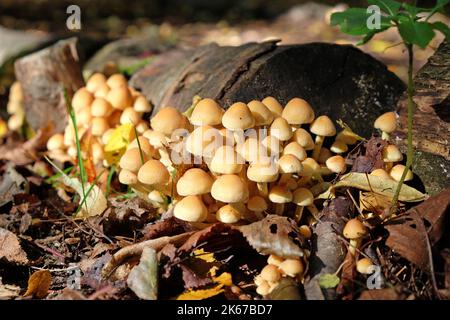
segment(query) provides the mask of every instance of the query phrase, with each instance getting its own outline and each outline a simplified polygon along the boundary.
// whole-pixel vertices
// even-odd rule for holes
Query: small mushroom
[[[290,190],[284,185],[277,185],[271,188],[268,196],[270,201],[274,203],[275,205],[275,214],[280,215],[284,214],[283,213],[285,204],[291,202],[293,196]]]
[[[110,116],[113,110],[113,108],[110,103],[106,100],[102,98],[95,98],[95,99],[92,103],[90,111],[91,111],[91,115],[94,117],[106,117]]]
[[[274,118],[280,117],[282,116],[283,108],[281,104],[274,98],[270,96],[266,97],[261,102],[271,111]]]
[[[176,109],[172,107],[165,107],[160,109],[150,121],[151,126],[154,131],[160,132],[164,134],[169,137],[171,136],[174,131],[183,127],[184,116]]]
[[[119,182],[126,185],[134,185],[138,183],[138,181],[136,173],[126,169],[121,169],[119,173]]]
[[[294,156],[301,161],[305,160],[307,158],[307,154],[305,150],[298,142],[294,141],[286,145],[283,150],[283,155],[289,155],[289,154]]]
[[[250,164],[247,170],[247,175],[248,179],[257,183],[257,186],[261,196],[266,197],[268,196],[268,188],[267,183],[274,182],[278,179],[279,173],[278,167],[272,162],[260,163],[255,162]]]
[[[293,134],[292,129],[287,120],[281,117],[277,117],[273,122],[270,127],[270,135],[275,137],[280,141],[285,141],[290,140]]]
[[[381,168],[373,170],[370,174],[371,175],[379,177],[386,179],[391,180],[392,178],[387,171]]]
[[[243,168],[245,161],[242,156],[238,154],[232,146],[226,145],[218,148],[215,153],[209,165],[211,171],[215,173],[224,174],[237,174],[241,172]]]
[[[133,103],[133,100],[131,94],[129,90],[126,86],[120,86],[122,87],[113,88],[109,91],[106,97],[106,100],[110,103],[112,107],[119,110],[123,110],[129,107],[132,107]]]
[[[395,181],[400,181],[403,174],[407,167],[401,164],[396,164],[391,170],[389,174]],[[413,179],[415,177],[414,176],[412,171],[408,169],[406,172],[406,175],[404,181],[409,181]]]
[[[356,264],[356,269],[359,273],[364,274],[371,274],[373,271],[373,264],[371,260],[367,258],[363,258],[359,260],[358,260]]]
[[[138,172],[138,179],[141,183],[149,185],[158,186],[162,186],[167,184],[170,179],[170,175],[166,167],[158,160],[150,159],[141,166]],[[132,149],[126,152],[128,152],[137,149]]]
[[[219,201],[226,203],[231,203],[244,202],[248,200],[249,194],[248,188],[245,182],[237,175],[233,175],[227,174],[218,177],[214,182],[211,189],[211,194],[213,198]]]
[[[125,124],[130,123],[134,125],[137,125],[141,119],[142,114],[138,112],[132,107],[128,107],[124,109],[120,117],[120,124]]]
[[[307,101],[303,99],[299,98],[293,98],[288,102],[284,108],[282,113],[282,117],[287,120],[289,124],[295,126],[299,127],[303,124],[308,124],[313,122],[315,117],[314,111]]]
[[[296,204],[297,206],[295,213],[295,219],[298,223],[301,219],[303,214],[304,207],[309,206],[313,206],[315,209],[314,202],[314,197],[310,190],[306,188],[297,188],[293,193],[293,197],[292,202]]]
[[[211,176],[203,170],[198,168],[191,168],[184,173],[182,177],[178,181],[176,187],[178,194],[182,196],[195,195],[202,195],[210,193],[212,188],[213,180]]]
[[[331,145],[330,150],[332,152],[337,153],[335,154],[340,154],[344,153],[348,151],[348,147],[343,141],[339,140],[335,140],[333,144]],[[320,153],[319,156],[320,158]]]
[[[50,151],[62,149],[64,149],[64,138],[63,134],[59,133],[55,134],[56,135],[51,136],[47,142],[47,149]]]
[[[196,126],[205,126],[203,125],[214,126],[222,124],[222,117],[225,111],[214,99],[206,98],[199,101],[195,107],[189,119],[192,124]]]
[[[269,108],[261,102],[257,100],[251,100],[247,105],[252,115],[255,120],[255,124],[254,125],[258,127],[263,126],[267,126],[271,124],[274,118],[272,113]]]
[[[386,164],[385,165],[386,171],[390,171],[392,167],[394,162],[399,162],[403,160],[403,156],[400,150],[394,145],[387,145],[383,150],[383,160]]]
[[[291,140],[296,142],[306,150],[313,150],[315,145],[313,140],[309,132],[302,128],[299,128],[294,131],[293,136]]]
[[[387,112],[378,117],[374,123],[374,127],[382,131],[382,139],[387,140],[389,140],[389,135],[396,130],[397,123],[396,116],[394,112]]]
[[[343,233],[344,237],[350,240],[349,248],[348,249],[350,253],[354,255],[356,251],[359,247],[361,243],[362,238],[367,234],[367,230],[366,228],[361,221],[355,218],[353,218],[347,222],[343,230]]]
[[[334,125],[331,119],[327,116],[320,116],[311,124],[310,131],[316,135],[315,146],[313,151],[312,158],[316,160],[318,159],[323,142],[325,137],[330,137],[336,135],[336,130]]]
[[[249,108],[246,104],[241,102],[237,102],[230,106],[223,115],[222,119],[222,123],[224,127],[232,131],[241,130],[245,130],[254,126],[255,124],[255,120]]]
[[[127,87],[128,83],[128,82],[124,75],[119,73],[117,73],[112,75],[107,79],[106,84],[112,89],[114,89],[122,87]]]
[[[135,100],[133,104],[133,106],[134,110],[140,113],[147,113],[152,111],[152,106],[149,102],[143,95],[139,95]]]
[[[260,275],[262,279],[270,283],[274,283],[278,282],[281,278],[281,274],[277,266],[269,264],[262,269]]]
[[[327,168],[331,170],[331,171],[335,173],[342,174],[346,171],[346,165],[345,160],[342,156],[338,155],[337,155],[327,159],[326,164]]]
[[[273,265],[279,267],[280,265],[285,259],[279,256],[271,254],[272,255],[269,255],[267,262],[268,264]]]
[[[119,164],[119,166],[123,169],[125,169],[135,173],[139,171],[139,170],[143,164],[141,157],[141,153],[139,149],[137,148],[133,148],[128,150],[127,150],[120,159]],[[142,154],[144,162],[148,160],[148,157],[146,153]]]
[[[94,97],[84,86],[76,91],[72,98],[71,104],[75,112],[82,109],[82,108],[89,107],[92,103],[94,99]]]
[[[294,174],[300,173],[303,169],[303,166],[301,162],[298,158],[291,154],[284,154],[278,161],[278,163],[279,169],[282,174],[281,178],[280,179],[280,183],[284,183],[286,181]]]
[[[246,206],[241,203],[234,203],[230,204],[227,204],[219,208],[216,213],[216,219],[221,222],[224,223],[228,224],[237,223],[241,218],[245,212],[245,207]]]
[[[262,213],[268,209],[268,205],[266,201],[263,197],[259,196],[253,196],[248,200],[247,205],[247,209],[253,212],[254,212],[258,219],[263,219],[265,215]]]
[[[174,208],[174,216],[179,219],[190,222],[203,222],[207,218],[208,212],[206,207],[199,196],[190,195],[177,202]]]
[[[93,117],[91,123],[91,131],[92,135],[99,137],[101,136],[110,128],[108,122],[106,118],[102,117]]]
[[[284,274],[290,277],[295,277],[300,276],[304,273],[304,268],[303,264],[300,259],[285,259],[279,266],[280,271]]]
[[[86,89],[93,94],[99,89],[99,87],[105,84],[106,84],[106,76],[101,73],[93,73],[95,74],[91,75],[86,83]]]

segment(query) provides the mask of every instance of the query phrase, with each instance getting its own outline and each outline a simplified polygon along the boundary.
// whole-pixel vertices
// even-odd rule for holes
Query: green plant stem
[[[404,171],[399,182],[392,201],[392,205],[393,213],[397,212],[398,206],[398,200],[401,188],[404,182],[406,175],[412,164],[414,156],[413,149],[413,121],[414,107],[413,96],[414,92],[413,71],[414,56],[412,44],[407,44],[408,58],[408,83],[407,94],[408,98],[407,103],[407,143],[407,159]]]

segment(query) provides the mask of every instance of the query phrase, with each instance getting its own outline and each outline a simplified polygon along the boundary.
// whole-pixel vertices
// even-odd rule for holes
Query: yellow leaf
[[[222,289],[223,285],[218,285],[210,289],[198,290],[190,290],[186,292],[179,295],[176,299],[177,300],[201,300],[209,298],[219,294],[223,292],[224,290]]]
[[[0,119],[0,138],[1,138],[7,134],[8,130],[6,122],[2,119]]]
[[[225,272],[220,275],[221,276],[215,277],[213,277],[213,280],[218,283],[224,286],[231,286],[232,284],[232,277],[230,273],[226,272]]]
[[[51,273],[47,270],[38,270],[29,277],[28,283],[28,287],[26,292],[23,296],[34,296],[35,298],[42,299],[46,297],[52,281]]]
[[[373,212],[381,212],[385,209],[391,206],[391,200],[387,197],[386,196],[370,192],[360,192],[359,203],[360,201],[360,208],[361,210],[365,210]]]
[[[204,249],[198,249],[193,252],[196,258],[204,260],[206,262],[211,263],[216,262],[216,260],[213,253],[205,252]]]
[[[105,153],[105,158],[110,165],[118,162],[125,151],[128,145],[135,137],[135,132],[133,124],[123,124],[115,129],[110,138],[104,149]]]

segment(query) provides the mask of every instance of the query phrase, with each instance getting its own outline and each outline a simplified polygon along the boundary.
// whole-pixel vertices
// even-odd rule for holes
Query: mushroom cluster
[[[91,146],[91,153],[94,164],[101,163],[104,157],[104,145],[106,145],[115,127],[120,124],[131,123],[136,127],[137,132],[142,133],[148,129],[148,123],[142,119],[144,113],[151,112],[152,107],[145,97],[140,93],[129,86],[126,78],[121,74],[113,74],[108,78],[104,75],[100,73],[95,73],[88,80],[85,86],[76,91],[71,102],[76,118],[79,139],[88,131],[94,137]],[[76,158],[77,154],[75,132],[73,124],[69,121],[63,134],[58,133],[54,135],[48,140],[47,147],[50,157],[57,158],[65,155],[72,159]]]
[[[303,262],[299,259],[285,259],[281,257],[274,255],[269,255],[267,262],[268,263],[254,279],[254,282],[257,287],[256,292],[263,296],[270,294],[272,291],[278,284],[282,277],[290,277],[298,279],[302,278],[304,271],[304,266]]]
[[[24,122],[25,117],[23,105],[23,94],[22,89],[20,83],[16,81],[12,85],[10,89],[8,102],[7,105],[7,111],[10,116],[8,120],[8,129],[12,131],[18,131],[22,126]]]

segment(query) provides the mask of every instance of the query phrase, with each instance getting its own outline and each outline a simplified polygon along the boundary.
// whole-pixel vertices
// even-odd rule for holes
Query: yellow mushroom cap
[[[63,134],[59,133],[55,134],[56,135],[51,136],[47,142],[47,148],[49,151],[61,149],[64,149],[64,138]]]
[[[293,193],[293,198],[292,202],[296,204],[298,206],[305,206],[312,205],[314,200],[314,197],[312,193],[309,189],[305,188],[297,188]]]
[[[123,74],[113,74],[107,79],[106,84],[112,89],[120,88],[121,87],[125,87],[128,85],[128,81],[127,80]]]
[[[216,216],[217,220],[223,223],[227,223],[229,224],[238,222],[241,218],[244,212],[245,208],[241,203],[238,203],[234,204],[228,204],[223,206],[216,212]]]
[[[91,115],[94,117],[106,117],[110,116],[113,110],[113,109],[110,103],[106,100],[102,98],[95,98],[91,106]]]
[[[270,96],[268,96],[261,101],[272,113],[274,118],[282,116],[283,108],[281,104],[274,98]]]
[[[287,120],[281,117],[277,117],[273,122],[270,127],[270,135],[275,136],[278,140],[282,141],[286,141],[290,139],[293,135],[292,129]]]
[[[200,195],[210,193],[213,182],[212,177],[207,173],[201,169],[197,168],[193,168],[186,171],[183,175],[178,181],[176,186],[178,194],[183,196],[194,195]]]
[[[129,170],[123,169],[119,171],[119,182],[126,185],[130,185],[137,184],[138,182],[137,175],[133,172]]]
[[[168,146],[169,141],[167,137],[163,133],[149,129],[143,133],[144,138],[145,137],[146,137],[151,145],[158,149],[163,148]]]
[[[107,96],[110,90],[109,86],[105,83],[99,86],[95,92],[94,95],[95,98],[101,98],[106,99]]]
[[[94,164],[100,163],[100,162],[104,160],[104,152],[103,147],[100,143],[96,142],[93,142],[91,146],[92,157],[93,159]]]
[[[286,105],[282,113],[282,117],[286,119],[289,124],[296,125],[300,125],[310,123],[314,121],[315,116],[314,111],[307,101],[303,99],[299,98],[292,98]]]
[[[81,88],[75,92],[74,96],[73,96],[71,104],[75,111],[81,110],[82,109],[91,105],[94,99],[93,95],[84,87]]]
[[[206,125],[213,126],[220,125],[222,121],[222,117],[225,111],[223,109],[214,99],[206,98],[199,101],[195,107],[193,111],[189,120],[194,125],[199,126]]]
[[[230,130],[245,130],[254,126],[255,120],[250,110],[246,104],[241,102],[237,102],[230,106],[228,110],[224,113],[222,119],[222,123],[224,127]]]
[[[395,130],[397,125],[396,122],[396,116],[394,112],[386,112],[377,118],[375,122],[374,121],[374,126],[375,128],[387,133],[391,133]]]
[[[127,150],[137,148],[137,149],[141,148],[142,152],[146,154],[150,157],[157,157],[158,155],[158,151],[149,143],[148,139],[143,136],[139,136],[139,137],[134,139],[127,147]],[[139,143],[138,145],[138,141],[139,139]]]
[[[342,141],[340,140],[336,140],[332,145],[330,148],[331,151],[335,153],[340,154],[344,153],[348,150],[348,146]]]
[[[246,161],[251,162],[256,162],[261,161],[267,159],[267,150],[263,144],[257,139],[252,137],[250,137],[245,140],[245,142],[237,145],[236,150]]]
[[[399,149],[394,145],[389,145],[383,149],[383,161],[386,162],[398,162],[403,160],[403,156]]]
[[[259,196],[253,196],[248,200],[247,205],[248,210],[256,212],[262,212],[268,209],[268,205],[266,201],[263,197]]]
[[[294,277],[298,275],[303,274],[304,269],[303,264],[300,259],[286,259],[279,265],[279,269],[285,274],[290,277]]]
[[[125,108],[122,113],[120,118],[120,122],[121,124],[125,124],[129,123],[135,125],[141,120],[141,118],[142,114],[138,112],[132,107],[127,107],[129,108]]]
[[[199,196],[188,196],[177,202],[174,208],[174,216],[179,219],[190,222],[203,222],[207,218],[208,212],[206,207]]]
[[[362,237],[367,234],[367,230],[366,228],[361,221],[356,218],[353,218],[347,222],[344,228],[343,233],[344,237],[348,239],[357,239]]]
[[[135,124],[136,131],[140,134],[142,134],[149,129],[149,125],[148,124],[145,120],[141,119],[137,124]]]
[[[108,144],[109,140],[114,132],[114,129],[110,128],[106,130],[103,134],[101,138],[102,144],[104,145]]]
[[[152,110],[152,106],[149,102],[143,95],[139,95],[135,100],[133,106],[133,107],[135,110],[135,111],[143,113],[151,112]]]
[[[279,256],[271,254],[268,258],[267,261],[268,264],[273,265],[279,267],[279,266],[285,259]]]
[[[278,166],[271,162],[263,163],[259,163],[255,162],[250,164],[247,170],[247,176],[249,180],[256,182],[264,183],[273,182],[277,180],[279,175],[279,171]]]
[[[274,136],[270,135],[267,135],[261,142],[262,145],[266,150],[267,155],[273,157],[277,157],[282,151],[283,153],[283,148],[282,144],[283,144],[279,139]]]
[[[308,239],[311,238],[312,234],[311,229],[308,225],[301,225],[299,228],[299,230],[300,234],[304,236],[304,237]]]
[[[310,129],[311,132],[319,136],[329,137],[330,136],[334,136],[336,133],[336,129],[332,121],[328,116],[322,115],[315,119],[313,123],[311,124]]]
[[[150,123],[153,130],[160,132],[166,135],[166,136],[170,136],[176,129],[182,128],[182,124],[184,120],[182,114],[176,109],[172,107],[165,107],[160,109],[156,115],[151,119]]]
[[[252,115],[255,120],[255,126],[263,126],[270,125],[272,122],[274,118],[272,112],[261,102],[257,100],[251,100],[247,105],[250,110]]]
[[[217,173],[224,174],[236,174],[242,171],[243,165],[245,161],[235,150],[232,146],[226,145],[218,148],[214,154],[209,166],[212,171]]]
[[[109,125],[107,119],[103,117],[96,117],[92,119],[91,128],[91,133],[95,136],[101,136],[109,129]]]
[[[212,158],[216,150],[221,146],[223,141],[223,137],[217,129],[211,126],[205,125],[206,126],[197,127],[194,131],[190,133],[186,140],[185,146],[187,151],[194,155],[199,156],[203,156],[208,158]]]
[[[268,295],[271,291],[271,288],[268,282],[264,280],[257,286],[256,291],[259,295],[264,296]]]
[[[293,195],[289,189],[284,185],[277,185],[273,187],[272,187],[269,192],[269,200],[274,203],[288,203],[292,201]]]
[[[138,179],[141,183],[151,185],[164,185],[168,183],[170,179],[170,175],[166,167],[158,160],[151,159],[146,162],[141,167],[138,172]],[[137,149],[132,149],[126,152],[128,152]]]
[[[359,140],[355,137],[357,136],[352,132],[346,129],[344,129],[337,134],[336,139],[341,141],[348,145],[352,145],[356,143]]]
[[[86,107],[85,107],[76,111],[76,113],[77,125],[84,126],[88,127],[92,119],[91,112],[91,108],[92,107],[88,106]]]
[[[88,80],[86,84],[86,88],[89,92],[94,93],[95,93],[100,86],[106,83],[106,76],[100,73],[94,73]]]
[[[326,164],[327,168],[331,170],[332,172],[337,173],[344,173],[346,170],[346,165],[345,160],[342,156],[336,155],[338,156],[333,156],[327,159]]]
[[[397,164],[391,169],[390,173],[389,173],[392,178],[397,181],[400,181],[402,175],[406,167],[405,166],[401,164]],[[409,181],[413,179],[414,177],[413,172],[410,170],[408,170],[404,181]]]
[[[112,106],[112,107],[116,109],[123,110],[127,108],[132,106],[133,102],[133,100],[131,94],[129,90],[126,86],[121,86],[123,87],[112,88],[108,93],[106,97],[106,99]]]
[[[376,169],[371,172],[370,175],[377,176],[389,180],[393,178],[389,175],[390,174],[383,169],[381,168],[378,169]]]
[[[320,171],[321,167],[320,166],[316,161],[315,159],[311,158],[306,158],[306,159],[302,161],[303,169],[300,174],[302,176],[311,176],[315,173],[319,171]]]
[[[307,154],[304,148],[297,142],[293,141],[294,142],[291,142],[285,146],[283,151],[283,155],[292,155],[296,157],[298,159],[302,161],[306,159],[307,158]]]
[[[372,269],[371,271],[371,266],[373,266],[373,264],[371,260],[367,258],[363,258],[359,260],[358,260],[356,264],[356,268],[359,273],[364,274],[369,274],[374,271]]]
[[[243,202],[247,200],[249,195],[248,188],[246,184],[239,176],[235,175],[222,175],[215,180],[212,186],[211,190],[211,194],[214,199],[227,203]]]
[[[310,150],[314,149],[314,142],[309,132],[302,128],[298,128],[294,133],[292,139],[292,141],[294,141],[298,143],[306,150]]]
[[[142,162],[140,150],[136,148],[134,148],[126,151],[121,158],[119,162],[119,166],[123,169],[125,169],[134,172],[138,172],[138,171],[142,165]],[[144,153],[143,152],[144,162],[148,159],[148,156]]]
[[[9,99],[11,101],[23,101],[23,91],[20,82],[16,81],[10,86]]]
[[[299,159],[293,155],[291,154],[284,154],[278,161],[279,168],[281,173],[298,173],[302,171],[303,167]]]
[[[279,267],[273,266],[275,265],[268,264],[262,269],[260,274],[262,279],[263,279],[269,282],[278,282],[281,278],[281,274],[278,268]]]

